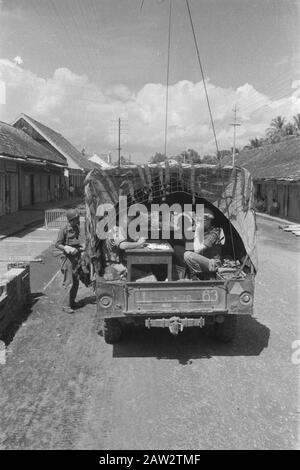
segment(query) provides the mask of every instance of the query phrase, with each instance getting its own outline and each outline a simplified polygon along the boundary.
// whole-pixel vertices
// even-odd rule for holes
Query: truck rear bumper
[[[158,318],[160,319],[147,318],[145,321],[145,325],[147,329],[154,328],[168,328],[173,335],[177,335],[178,333],[183,331],[184,328],[191,327],[197,327],[201,328],[205,326],[205,317],[193,318],[186,318],[188,317],[182,318],[174,316],[170,318]]]

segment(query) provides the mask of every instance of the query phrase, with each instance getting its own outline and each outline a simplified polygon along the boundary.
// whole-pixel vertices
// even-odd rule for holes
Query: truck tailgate
[[[126,290],[126,307],[124,313],[135,314],[159,314],[163,313],[178,314],[209,312],[224,310],[226,309],[226,294],[223,281],[177,281],[175,282],[135,283],[128,283]]]

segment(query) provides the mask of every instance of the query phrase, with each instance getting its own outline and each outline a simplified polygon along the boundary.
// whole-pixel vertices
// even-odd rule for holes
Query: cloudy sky
[[[169,0],[144,0],[141,10],[142,0],[0,0],[0,119],[9,123],[22,111],[62,133],[80,149],[84,146],[90,152],[104,153],[110,150],[116,158],[117,136],[116,120],[121,117],[124,123],[124,134],[122,138],[123,155],[131,155],[135,161],[146,161],[153,153],[164,151],[164,138]],[[237,145],[245,145],[250,138],[262,135],[272,118],[280,114],[290,119],[300,111],[300,0],[189,0],[204,69],[220,149],[232,146],[232,108],[237,104],[240,126],[237,132]],[[168,154],[173,154],[192,147],[201,153],[214,152],[213,137],[191,30],[185,0],[172,0],[172,15],[169,100]]]

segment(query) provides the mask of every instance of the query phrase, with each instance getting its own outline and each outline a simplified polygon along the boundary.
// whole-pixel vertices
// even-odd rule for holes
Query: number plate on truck
[[[203,302],[218,302],[218,291],[214,289],[204,289],[199,292],[199,300]]]
[[[139,286],[128,290],[127,305],[127,312],[177,312],[179,313],[221,309],[225,309],[225,291],[221,288],[202,288],[198,286],[192,287],[185,285],[177,286],[158,286],[154,287]]]

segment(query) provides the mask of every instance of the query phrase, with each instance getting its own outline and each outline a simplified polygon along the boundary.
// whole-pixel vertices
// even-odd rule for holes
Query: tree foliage
[[[294,122],[294,127],[295,125],[296,131],[298,131],[299,133],[300,129],[300,113],[296,114],[298,115],[293,116]]]
[[[287,136],[300,135],[300,112],[293,117],[293,122],[288,122],[284,116],[279,115],[272,119],[268,128],[266,129],[265,136],[258,138],[257,136],[250,139],[248,144],[243,149],[250,149],[262,147],[265,144],[274,143],[278,142],[283,138]],[[195,150],[190,148],[186,150],[184,150],[179,154],[171,157],[171,158],[181,163],[210,163],[215,164],[218,160],[216,155],[209,155],[207,154],[202,156]],[[163,162],[168,158],[166,155],[157,152],[150,160],[150,163],[158,163]],[[219,150],[219,157],[222,159],[232,155],[232,149]],[[236,147],[236,155],[240,150]]]
[[[168,157],[164,154],[157,152],[156,151],[155,155],[150,158],[150,163],[157,163],[164,162],[167,158]]]
[[[270,143],[277,143],[283,138],[287,136],[300,135],[300,112],[296,115],[292,117],[294,122],[287,122],[285,117],[280,115],[272,119],[269,127],[266,131],[265,136],[261,138],[257,138],[257,137],[250,139],[249,144],[244,147],[249,149],[261,147],[262,145]]]

